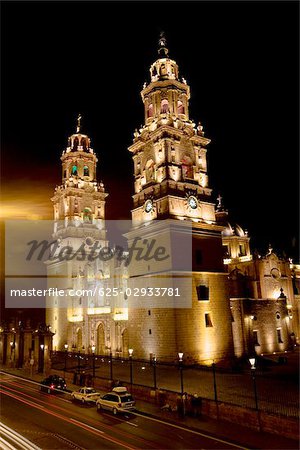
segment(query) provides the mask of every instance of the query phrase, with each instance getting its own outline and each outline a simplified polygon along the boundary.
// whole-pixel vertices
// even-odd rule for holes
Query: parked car
[[[41,382],[41,391],[43,391],[49,393],[57,393],[60,391],[66,391],[67,387],[65,380],[65,379],[57,375],[50,375]]]
[[[100,396],[101,394],[98,392],[93,388],[89,387],[85,387],[81,388],[77,391],[73,391],[71,395],[72,400],[78,400],[82,402],[82,404],[89,403],[95,403]]]
[[[108,410],[112,411],[114,415],[121,412],[131,411],[135,409],[135,402],[132,396],[125,387],[116,387],[110,392],[98,398],[96,404],[98,413],[102,410]]]

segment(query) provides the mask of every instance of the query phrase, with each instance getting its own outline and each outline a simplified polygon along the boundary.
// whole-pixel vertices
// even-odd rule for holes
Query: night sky
[[[51,196],[54,188],[61,180],[60,155],[67,143],[67,136],[75,132],[77,114],[81,112],[83,129],[92,138],[92,145],[99,157],[98,180],[103,180],[109,194],[106,211],[108,219],[130,218],[131,199],[133,184],[131,156],[126,148],[132,143],[133,131],[143,123],[143,107],[140,94],[144,81],[149,79],[149,67],[157,57],[157,43],[160,31],[165,30],[171,57],[179,64],[180,75],[185,77],[191,88],[190,116],[196,123],[201,119],[206,137],[213,139],[208,148],[209,183],[213,190],[214,199],[221,193],[234,221],[249,230],[252,246],[266,252],[269,242],[297,259],[298,239],[298,97],[298,62],[298,2],[219,2],[135,2],[131,3],[71,2],[2,2],[2,191],[3,217],[52,218]]]

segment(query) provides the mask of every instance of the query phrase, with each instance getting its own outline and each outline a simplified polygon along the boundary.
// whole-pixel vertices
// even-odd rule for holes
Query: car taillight
[[[52,390],[54,387],[54,385],[52,383],[50,387]]]
[[[118,403],[118,407],[121,407],[123,405],[120,403]]]

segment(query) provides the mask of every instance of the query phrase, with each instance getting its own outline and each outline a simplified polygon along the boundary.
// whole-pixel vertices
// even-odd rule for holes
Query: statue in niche
[[[146,165],[146,182],[148,182],[152,180],[154,180],[154,173],[155,175],[154,168],[154,164],[153,160],[149,160]]]

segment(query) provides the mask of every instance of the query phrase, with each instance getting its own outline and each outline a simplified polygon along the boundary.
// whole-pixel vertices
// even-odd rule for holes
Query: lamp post
[[[40,356],[39,367],[39,372],[44,372],[44,350],[45,346],[44,344],[40,344],[41,353],[40,354],[41,358]]]
[[[156,361],[156,356],[153,356],[153,371],[154,387],[155,392],[157,388],[156,370],[156,365],[157,359]]]
[[[249,360],[251,367],[251,373],[253,381],[254,392],[255,400],[255,408],[257,412],[258,410],[258,402],[257,393],[256,378],[255,374],[256,370],[255,362],[255,358],[249,358]]]
[[[112,352],[110,348],[109,359],[110,357],[110,380],[113,380],[113,367]]]
[[[11,362],[11,365],[14,365],[15,359],[15,345],[14,341],[12,341],[10,342],[11,352],[10,358]]]
[[[67,366],[67,362],[68,348],[68,344],[64,344],[65,351],[65,355],[64,368],[64,372],[66,372]]]
[[[183,380],[183,354],[182,352],[178,352],[179,364],[180,373],[181,389],[181,394],[182,396],[184,391]]]
[[[92,345],[91,350],[92,348],[93,358],[93,378],[95,378],[95,347],[96,349],[95,345]]]
[[[80,349],[78,352],[77,358],[78,356],[78,370],[80,373]]]
[[[130,367],[130,377],[131,393],[132,393],[133,377],[133,373],[132,358],[133,350],[131,347],[128,351],[129,355]]]

